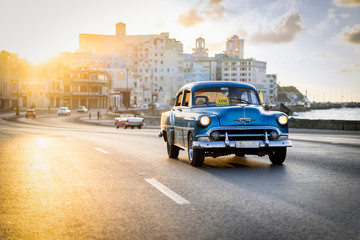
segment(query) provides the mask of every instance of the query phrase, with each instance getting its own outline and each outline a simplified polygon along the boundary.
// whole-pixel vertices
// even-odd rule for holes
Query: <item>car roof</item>
[[[189,90],[193,91],[200,88],[211,87],[217,87],[222,86],[227,87],[225,86],[237,87],[241,87],[250,88],[256,91],[256,88],[251,84],[243,82],[222,81],[221,81],[205,81],[201,82],[195,82],[187,84],[180,88],[179,92],[185,90]]]

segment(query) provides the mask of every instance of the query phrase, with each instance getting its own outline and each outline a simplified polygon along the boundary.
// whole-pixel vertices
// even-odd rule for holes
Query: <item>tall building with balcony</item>
[[[79,39],[79,51],[84,52],[103,55],[112,54],[125,57],[126,61],[125,68],[126,72],[131,73],[126,75],[131,78],[129,86],[128,84],[129,89],[123,90],[122,95],[129,90],[131,94],[131,104],[140,105],[144,103],[159,102],[163,102],[170,103],[173,96],[173,91],[183,84],[183,47],[182,43],[169,37],[169,33],[165,33],[148,35],[126,35],[126,26],[123,22],[116,25],[116,35],[80,34]]]
[[[234,58],[243,59],[244,57],[244,39],[238,39],[240,38],[236,35],[233,36],[227,40],[226,45],[226,49],[225,54],[230,58]]]
[[[109,85],[109,79],[107,71],[99,70],[94,70],[86,68],[81,68],[76,70],[70,70],[64,73],[64,77],[63,81],[64,87],[64,106],[67,106],[72,109],[75,109],[79,106],[86,106],[90,109],[99,109],[108,107]]]
[[[269,104],[277,104],[277,74],[268,74],[266,75],[269,85]]]
[[[264,101],[270,102],[270,83],[268,78],[266,74],[266,62],[256,60],[252,58],[246,59],[241,59],[224,58],[222,61],[222,80],[227,81],[246,82],[254,85],[257,89],[263,91]]]
[[[0,109],[8,109],[16,107],[17,101],[17,97],[19,77],[19,59],[18,54],[14,54],[3,50],[0,53]]]

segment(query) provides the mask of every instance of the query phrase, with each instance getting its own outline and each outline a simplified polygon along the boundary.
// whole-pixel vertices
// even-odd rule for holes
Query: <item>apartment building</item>
[[[236,35],[233,36],[227,40],[226,45],[226,49],[225,54],[230,58],[244,59],[244,39],[238,39],[240,38]]]
[[[18,86],[19,76],[19,59],[18,54],[14,54],[3,50],[0,53],[0,109],[10,109],[16,107],[17,101]]]
[[[277,74],[267,74],[266,76],[268,80],[269,84],[269,104],[277,104]]]
[[[95,70],[83,67],[85,68],[69,70],[64,73],[63,84],[63,106],[67,106],[72,109],[75,109],[79,106],[87,106],[88,109],[108,108],[109,86],[109,76],[107,71],[101,70]]]
[[[79,52],[90,53],[98,55],[107,55],[111,54],[125,57],[126,61],[125,66],[126,72],[131,73],[126,75],[132,77],[131,84],[128,86],[131,94],[130,98],[131,104],[140,105],[144,103],[159,102],[163,102],[170,103],[172,98],[173,93],[179,86],[183,85],[183,47],[182,43],[169,37],[169,33],[165,33],[148,35],[126,35],[126,24],[120,22],[116,24],[116,35],[80,34],[79,39]]]
[[[226,58],[222,60],[222,79],[225,81],[229,81],[246,82],[251,84],[255,86],[259,91],[263,91],[264,101],[269,102],[270,100],[270,83],[268,79],[266,73],[266,62],[260,61],[253,58],[245,59],[236,59]]]
[[[216,80],[216,63],[213,58],[208,57],[208,50],[205,46],[205,39],[201,38],[196,38],[195,47],[192,51],[192,54],[184,54],[184,59],[183,63],[184,69],[184,81],[185,83],[201,81],[212,81]]]
[[[183,71],[183,44],[175,39],[169,38],[169,33],[162,33],[150,41],[146,41],[142,43],[134,42],[131,46],[131,55],[128,56],[127,68],[131,70],[134,74],[135,79],[138,79],[137,89],[134,93],[137,99],[136,105],[154,103],[154,102],[171,103],[174,95],[178,88],[184,84]]]

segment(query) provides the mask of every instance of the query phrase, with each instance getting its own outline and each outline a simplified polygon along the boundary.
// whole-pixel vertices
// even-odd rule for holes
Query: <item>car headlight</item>
[[[277,120],[280,125],[286,125],[288,122],[288,117],[285,115],[279,115]]]
[[[199,123],[202,127],[206,127],[209,126],[211,121],[209,116],[205,115],[201,116],[199,119]]]

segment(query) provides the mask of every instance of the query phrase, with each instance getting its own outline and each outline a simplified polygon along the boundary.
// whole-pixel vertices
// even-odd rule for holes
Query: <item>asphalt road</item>
[[[55,115],[43,115],[35,119],[15,118],[8,120],[0,119],[0,239],[360,239],[360,135],[352,132],[293,131],[293,147],[288,149],[288,156],[283,166],[272,166],[267,157],[247,156],[243,158],[233,156],[205,159],[204,167],[194,168],[188,164],[186,152],[181,152],[177,160],[167,158],[165,143],[157,136],[157,129],[123,129],[79,123],[75,121],[79,114],[68,117],[59,117]]]

